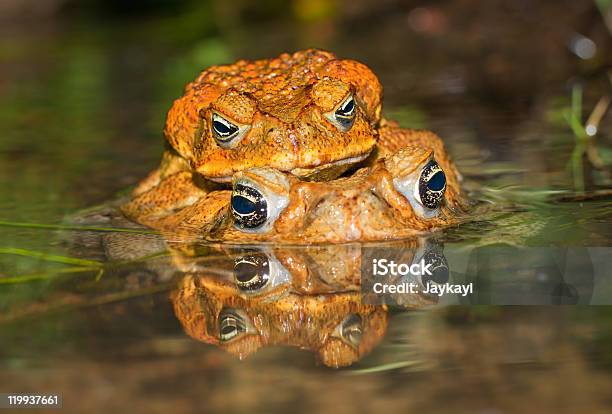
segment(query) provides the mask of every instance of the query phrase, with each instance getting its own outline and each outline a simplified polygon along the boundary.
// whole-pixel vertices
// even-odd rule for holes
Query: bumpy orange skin
[[[234,226],[230,207],[231,190],[219,190],[208,193],[192,204],[169,214],[161,215],[151,215],[141,223],[160,230],[171,240],[191,241],[199,239],[240,243],[267,242],[302,244],[359,241],[390,240],[412,237],[456,224],[461,220],[466,202],[461,190],[457,170],[447,154],[441,139],[429,131],[409,130],[387,125],[381,129],[381,135],[386,137],[387,146],[380,148],[381,157],[373,165],[360,169],[350,176],[324,182],[302,181],[288,174],[289,189],[285,192],[288,203],[269,230],[259,233],[244,232]],[[407,198],[396,189],[393,179],[405,177],[431,157],[436,160],[446,175],[446,191],[438,216],[425,218],[416,213]],[[250,170],[237,173],[237,177],[249,176]]]
[[[336,368],[350,365],[371,351],[380,341],[386,332],[388,315],[386,308],[373,305],[362,304],[359,290],[332,293],[303,295],[290,291],[273,300],[261,300],[243,295],[231,282],[222,280],[218,277],[204,273],[187,275],[182,280],[178,290],[171,295],[175,313],[186,333],[196,340],[215,345],[243,360],[263,347],[279,345],[297,347],[315,352],[323,364]],[[251,331],[230,341],[224,341],[220,339],[219,317],[222,310],[228,308],[241,310],[249,324],[253,327]],[[338,325],[349,315],[359,315],[362,321],[362,336],[358,346],[352,346],[336,334]]]
[[[306,249],[278,246],[261,246],[257,249],[226,245],[211,248],[205,256],[185,254],[173,250],[173,262],[184,276],[171,296],[176,316],[187,334],[198,341],[214,345],[242,359],[265,347],[279,345],[297,347],[315,352],[323,364],[335,368],[350,365],[372,351],[386,333],[388,316],[386,307],[364,303],[361,291],[362,275],[362,261],[370,263],[373,251],[354,244],[315,246]],[[265,283],[253,285],[240,284],[236,267],[237,261],[255,256],[265,257],[268,264]],[[387,256],[401,263],[412,263],[424,245],[422,240],[412,239],[394,243]],[[416,293],[395,295],[396,304],[406,308],[419,309],[438,303],[438,297]],[[222,335],[221,319],[224,311],[229,311],[240,318],[243,329],[234,337],[228,338]],[[347,318],[359,317],[359,338],[351,338],[339,327]]]
[[[355,61],[338,59],[330,52],[307,50],[272,59],[253,61],[240,61],[230,65],[211,67],[186,87],[185,94],[174,103],[168,115],[165,131],[169,147],[165,153],[160,168],[140,183],[131,200],[121,207],[128,218],[153,228],[185,235],[190,239],[201,237],[224,241],[270,241],[303,243],[398,239],[456,223],[456,214],[463,202],[459,173],[447,154],[441,139],[430,131],[402,129],[394,122],[380,119],[382,87],[375,75],[364,65]],[[243,234],[231,225],[229,203],[231,193],[225,189],[231,177],[251,167],[267,167],[285,172],[292,179],[291,203],[279,218],[272,231],[264,234]],[[406,200],[394,193],[392,185],[394,163],[384,163],[406,146],[431,150],[447,177],[446,201],[441,216],[425,220],[414,214]],[[210,126],[213,113],[220,114],[238,124],[250,126],[243,138],[233,147],[222,148],[215,140]],[[350,92],[358,103],[354,125],[347,131],[341,131],[326,116],[345,100]],[[367,168],[350,177],[333,180],[349,166],[368,155]],[[404,169],[414,161],[400,157],[396,167]]]
[[[165,136],[172,149],[203,177],[217,181],[228,181],[233,173],[250,167],[265,166],[307,177],[315,173],[315,178],[324,170],[333,170],[323,178],[332,178],[344,171],[334,164],[353,163],[365,158],[372,150],[376,142],[376,126],[380,120],[382,87],[373,72],[366,66],[355,61],[339,59],[331,53],[317,50],[306,50],[269,59],[252,61],[242,60],[230,65],[214,66],[207,69],[186,87],[184,95],[175,101],[167,116]],[[234,148],[222,148],[214,139],[210,121],[214,111],[239,124],[249,125],[250,129]],[[353,93],[358,106],[354,125],[346,132],[340,130],[323,115],[335,109],[349,93]]]
[[[440,147],[436,153],[430,146],[423,147],[417,145],[404,148],[396,153],[378,161],[373,166],[359,170],[349,177],[326,182],[314,182],[294,181],[288,194],[289,204],[280,214],[270,231],[263,233],[246,233],[233,226],[229,219],[226,227],[218,227],[209,237],[240,242],[271,241],[283,243],[307,244],[312,243],[389,240],[407,238],[460,223],[464,202],[454,166]],[[423,163],[432,154],[447,176],[447,185],[444,200],[436,217],[424,218],[416,214],[409,201],[394,187],[393,180],[402,176],[403,172]],[[413,131],[413,135],[407,137],[412,140],[428,139],[440,144],[439,138],[428,131]],[[398,130],[404,133],[409,134],[408,130]]]

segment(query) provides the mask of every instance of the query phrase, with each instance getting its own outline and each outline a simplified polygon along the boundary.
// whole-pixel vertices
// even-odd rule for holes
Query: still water
[[[536,23],[528,19],[495,20],[497,10],[488,10],[490,18],[455,27],[449,10],[439,9],[435,26],[419,25],[421,16],[405,11],[377,16],[383,24],[374,31],[365,12],[343,22],[270,20],[264,25],[221,25],[216,31],[195,27],[192,16],[130,20],[52,22],[28,31],[22,26],[7,26],[0,48],[0,392],[60,393],[70,413],[132,408],[133,412],[246,412],[315,412],[332,407],[338,413],[398,409],[404,412],[607,412],[611,411],[612,312],[605,306],[494,306],[497,300],[441,301],[430,298],[399,300],[386,309],[361,300],[358,262],[366,250],[378,247],[355,244],[321,248],[264,245],[249,249],[220,245],[169,247],[160,236],[117,219],[100,218],[101,206],[85,214],[94,221],[73,221],[84,209],[120,197],[160,161],[164,114],[185,83],[208,65],[316,46],[365,62],[379,75],[385,88],[384,113],[407,127],[429,128],[442,136],[465,178],[465,187],[474,201],[473,220],[425,240],[397,242],[390,247],[415,254],[422,246],[443,246],[467,270],[469,253],[488,246],[552,248],[597,253],[596,274],[587,285],[565,281],[564,290],[526,273],[509,280],[494,279],[493,271],[482,289],[492,298],[542,288],[547,303],[591,303],[594,290],[600,303],[612,303],[604,258],[611,243],[609,173],[574,155],[578,140],[566,117],[573,112],[583,123],[602,96],[610,94],[609,61],[583,61],[557,39],[571,39],[580,20],[560,19],[557,27],[542,28],[541,36],[531,33]],[[276,276],[255,292],[242,290],[235,266],[246,261],[262,263]],[[599,157],[610,165],[611,116],[602,118],[596,138]],[[522,259],[521,250],[500,250],[510,265]],[[279,263],[294,263],[296,271],[282,272]],[[601,46],[610,51],[610,38],[601,34]]]

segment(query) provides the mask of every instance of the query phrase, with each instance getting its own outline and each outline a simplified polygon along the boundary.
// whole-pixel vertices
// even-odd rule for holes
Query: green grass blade
[[[398,361],[400,362],[395,362],[376,366],[368,368],[352,370],[345,371],[346,374],[351,375],[358,375],[374,373],[388,371],[402,368],[411,367],[419,364],[421,361]]]
[[[35,273],[23,275],[7,277],[0,277],[0,285],[5,284],[17,284],[24,283],[41,280],[46,280],[58,275],[74,274],[75,273],[92,272],[100,269],[97,267],[70,267],[72,268],[59,269],[48,272]]]
[[[84,231],[107,232],[121,232],[143,234],[159,234],[156,232],[151,230],[143,229],[113,228],[90,226],[77,226],[53,224],[31,223],[18,222],[0,221],[0,226],[9,227],[29,228],[34,229],[41,229],[65,231]]]
[[[0,247],[0,254],[5,254],[23,256],[51,262],[84,266],[102,266],[102,263],[96,261],[69,257],[28,250],[25,249]]]

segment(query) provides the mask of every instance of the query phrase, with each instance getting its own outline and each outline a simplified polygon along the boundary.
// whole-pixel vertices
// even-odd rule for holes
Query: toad
[[[404,141],[412,140],[413,144],[388,157],[379,159],[371,166],[362,168],[350,176],[324,182],[303,181],[289,174],[270,168],[250,168],[235,174],[232,189],[212,191],[190,205],[171,214],[148,217],[144,224],[162,231],[168,240],[183,241],[203,240],[242,243],[273,241],[279,243],[308,244],[312,243],[387,240],[411,237],[460,222],[464,202],[455,168],[443,150],[442,142],[435,135],[427,136],[428,148],[421,144],[424,133],[401,130],[405,134]]]
[[[213,183],[230,183],[234,173],[253,167],[270,167],[309,180],[325,180],[337,177],[353,165],[368,158],[376,143],[376,126],[380,119],[382,86],[368,66],[352,60],[339,59],[331,53],[317,50],[306,50],[269,59],[250,61],[242,60],[230,65],[214,66],[207,69],[185,87],[184,95],[175,101],[168,113],[164,132],[167,146],[160,166],[138,185],[134,192],[134,201],[124,208],[127,214],[137,219],[154,211],[168,211],[187,205],[214,187]]]
[[[209,68],[186,87],[185,95],[177,100],[168,114],[165,132],[168,144],[161,166],[137,187],[131,200],[120,208],[129,219],[154,228],[182,233],[189,231],[213,240],[240,241],[271,240],[293,242],[376,240],[402,237],[450,224],[456,207],[461,204],[458,173],[445,151],[442,141],[432,132],[403,129],[393,122],[381,119],[381,87],[376,77],[366,66],[352,60],[340,60],[328,52],[309,50],[270,59]],[[263,199],[264,194],[243,184],[259,174],[263,186],[272,185],[269,202]],[[370,166],[349,177],[335,178],[364,159]],[[266,204],[268,218],[248,211],[258,204]],[[228,222],[228,212],[232,213],[235,226],[217,226],[222,221]],[[408,175],[409,170],[414,173],[409,184],[394,175]],[[431,176],[424,181],[414,177],[421,173]],[[233,184],[233,195],[222,188]]]

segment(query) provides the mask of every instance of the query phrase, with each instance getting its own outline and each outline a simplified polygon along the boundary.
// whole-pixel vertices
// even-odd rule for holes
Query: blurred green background
[[[36,275],[35,281],[0,283],[0,385],[14,384],[34,390],[55,383],[73,398],[89,390],[90,404],[106,402],[116,409],[129,401],[151,399],[141,412],[169,409],[188,412],[203,394],[212,410],[282,412],[288,407],[303,413],[332,405],[338,412],[388,408],[434,412],[609,412],[612,319],[608,308],[453,308],[420,314],[400,313],[391,320],[387,341],[362,365],[363,369],[399,366],[389,372],[349,376],[314,367],[310,356],[295,350],[273,349],[243,363],[184,337],[163,293],[146,288],[128,291],[122,267],[109,267],[101,280],[96,268],[73,278],[55,277],[68,263],[50,261],[47,254],[68,255],[57,234],[34,226],[14,227],[19,223],[57,225],[69,214],[106,201],[127,190],[159,163],[165,114],[186,83],[208,66],[248,58],[265,58],[313,46],[364,62],[378,74],[385,89],[383,112],[406,127],[432,129],[443,137],[472,191],[492,206],[513,206],[500,216],[486,217],[448,233],[449,242],[469,247],[488,242],[582,246],[611,246],[610,212],[612,116],[601,116],[594,136],[584,137],[594,110],[612,94],[612,0],[482,1],[345,0],[239,1],[0,0],[0,279]],[[414,353],[436,368],[410,369]],[[585,150],[594,146],[601,164],[594,163]],[[413,398],[405,394],[412,386],[419,390]],[[531,405],[514,398],[531,396]],[[81,411],[96,408],[80,401]]]

